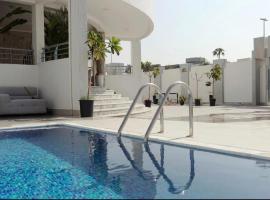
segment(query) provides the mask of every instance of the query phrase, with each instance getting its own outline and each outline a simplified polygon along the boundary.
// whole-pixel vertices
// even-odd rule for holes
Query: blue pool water
[[[64,127],[53,127],[41,129],[1,132],[0,137],[0,198],[92,198],[109,199],[134,198],[138,199],[149,198],[270,198],[270,162],[259,160],[254,160],[219,154],[155,143],[144,144],[142,141],[125,138],[119,141],[115,136]]]

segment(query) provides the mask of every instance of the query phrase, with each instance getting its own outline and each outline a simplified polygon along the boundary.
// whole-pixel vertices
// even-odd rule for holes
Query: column
[[[32,46],[34,53],[34,64],[38,64],[41,63],[42,52],[42,48],[46,47],[45,46],[45,42],[44,23],[44,7],[43,3],[37,3],[32,6]]]
[[[141,41],[139,40],[134,40],[132,41],[131,42],[131,64],[133,67],[133,74],[138,80],[139,81],[140,81],[141,75],[142,74],[141,69]]]
[[[87,4],[86,0],[69,0],[68,6],[69,12],[69,44],[71,79],[71,91],[72,105],[73,115],[77,115],[79,111],[79,99],[84,96],[87,96],[88,80],[88,53],[87,55],[88,48],[85,43],[87,40],[88,23],[87,22]]]
[[[257,73],[256,62],[255,53],[256,52],[252,51],[252,103],[254,106],[258,104],[259,104],[259,89],[256,88],[259,87],[259,79],[257,79]]]
[[[131,65],[133,68],[130,84],[132,84],[133,91],[131,93],[130,97],[133,99],[135,96],[140,87],[144,84],[145,84],[142,79],[141,60],[141,41],[139,40],[132,40],[131,43]],[[147,97],[147,90],[141,93],[143,94],[141,95],[142,99],[140,100],[143,100],[146,95]]]

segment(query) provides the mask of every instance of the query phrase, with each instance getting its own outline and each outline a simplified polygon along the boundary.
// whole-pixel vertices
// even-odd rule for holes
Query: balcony
[[[29,65],[33,65],[33,50],[25,49],[6,48],[4,48],[0,47],[0,63],[5,64],[20,64]]]
[[[41,61],[44,62],[55,60],[67,58],[69,57],[69,44],[67,41],[66,43],[56,44],[57,45],[48,46],[42,49],[42,52]]]

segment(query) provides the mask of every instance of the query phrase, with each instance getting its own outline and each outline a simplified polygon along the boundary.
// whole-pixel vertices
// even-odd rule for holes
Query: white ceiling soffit
[[[152,19],[145,12],[134,6],[133,6],[125,1],[121,0],[87,0],[88,11],[88,15],[89,23],[105,32],[107,38],[108,37],[115,36],[120,38],[124,40],[141,39],[149,35],[153,30],[154,25]],[[148,1],[150,0],[143,0]]]

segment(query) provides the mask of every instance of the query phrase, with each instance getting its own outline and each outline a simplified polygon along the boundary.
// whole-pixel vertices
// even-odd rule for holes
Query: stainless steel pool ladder
[[[187,91],[188,92],[189,106],[189,133],[188,137],[193,137],[193,100],[192,93],[188,85],[185,83],[181,81],[178,81],[170,85],[165,94],[165,95],[162,100],[151,122],[146,132],[144,140],[147,142],[149,138],[149,137],[157,119],[159,114],[162,112],[163,112],[163,107],[166,101],[166,99],[172,89],[173,88],[178,85],[180,85],[184,87]]]
[[[121,137],[122,133],[122,131],[127,122],[128,119],[134,107],[135,106],[138,99],[143,90],[147,87],[152,87],[156,88],[158,93],[159,93],[161,101],[163,96],[162,94],[162,90],[161,92],[160,87],[153,83],[147,83],[141,87],[136,95],[136,96],[127,113],[118,131],[118,137]],[[163,108],[161,108],[159,112],[160,116],[160,133],[164,132],[164,121]],[[157,120],[157,117],[156,118]]]

